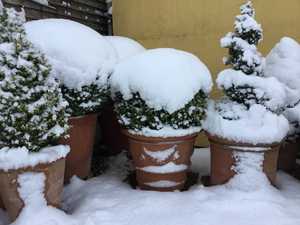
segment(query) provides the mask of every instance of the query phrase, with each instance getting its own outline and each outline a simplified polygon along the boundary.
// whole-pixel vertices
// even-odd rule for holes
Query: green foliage
[[[51,69],[44,56],[36,49],[32,45],[26,38],[25,31],[23,25],[24,21],[24,17],[23,13],[19,13],[12,9],[4,9],[0,13],[0,30],[6,33],[1,33],[0,42],[0,141],[0,147],[8,147],[12,148],[19,147],[25,147],[30,151],[36,152],[49,145],[54,145],[60,136],[64,134],[68,130],[67,117],[65,110],[67,103],[63,100],[59,85],[57,81],[49,77]],[[6,27],[8,23],[10,27]]]
[[[70,89],[65,86],[62,86],[62,90],[63,96],[69,104],[67,111],[69,113],[73,116],[79,116],[86,115],[86,114],[99,112],[103,106],[108,101],[110,97],[109,92],[107,87],[98,87],[100,86],[96,84],[92,84],[90,85],[86,85],[79,89]]]
[[[143,128],[149,128],[155,130],[159,130],[165,126],[169,126],[175,129],[186,129],[191,127],[200,126],[205,116],[205,112],[207,101],[207,96],[201,91],[199,91],[190,102],[186,104],[183,108],[171,114],[164,109],[160,110],[156,110],[147,106],[146,102],[140,97],[139,93],[135,93],[132,98],[128,100],[124,100],[121,93],[117,93],[115,99],[115,111],[119,117],[119,121],[124,128],[134,130],[140,130]]]

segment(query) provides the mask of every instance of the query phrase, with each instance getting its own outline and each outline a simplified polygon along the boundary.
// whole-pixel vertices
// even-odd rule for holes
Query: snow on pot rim
[[[189,53],[183,51],[164,48],[166,49],[158,49],[148,50],[142,53],[132,57],[117,64],[112,75],[110,80],[112,92],[113,95],[118,92],[122,94],[124,99],[128,100],[132,97],[134,93],[139,93],[141,97],[149,107],[158,110],[163,109],[170,113],[172,113],[182,108],[201,90],[208,95],[212,88],[212,82],[211,75],[207,67],[195,56]]]
[[[228,112],[220,112],[216,107],[216,102],[210,101],[208,107],[207,117],[203,124],[203,129],[207,131],[211,135],[217,136],[231,141],[255,145],[262,144],[268,144],[279,143],[287,136],[289,129],[289,124],[286,118],[282,115],[277,115],[267,110],[264,106],[256,104],[247,109],[243,106],[236,104],[228,104]],[[230,120],[226,117],[234,118]]]
[[[79,89],[83,86],[92,84],[96,79],[98,75],[100,78],[97,82],[100,84],[106,85],[107,77],[111,73],[113,66],[116,62],[117,56],[115,51],[102,35],[101,35],[89,27],[73,21],[64,19],[43,19],[41,20],[26,22],[25,26],[28,39],[44,53],[52,66],[53,70],[53,75],[61,81],[66,87],[74,89]]]
[[[118,57],[118,61],[121,61],[138,54],[143,52],[147,50],[138,42],[132,39],[127,37],[117,36],[104,36],[106,40],[110,43],[117,53]]]
[[[4,147],[0,149],[0,170],[6,171],[29,167],[34,167],[40,164],[46,164],[54,162],[62,158],[66,157],[70,150],[70,147],[65,145],[58,145],[56,146],[46,147],[42,149],[38,152],[30,152],[27,148],[23,147],[15,148]]]

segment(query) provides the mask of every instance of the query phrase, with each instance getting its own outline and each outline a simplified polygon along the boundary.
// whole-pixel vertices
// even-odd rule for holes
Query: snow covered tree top
[[[57,81],[49,76],[51,68],[44,56],[26,39],[24,24],[24,14],[16,12],[14,9],[8,9],[4,8],[0,14],[1,39],[0,40],[0,137],[0,148],[6,147],[11,148],[25,148],[31,151],[38,151],[50,145],[54,145],[57,139],[68,130],[67,116],[64,111],[68,103],[63,100]]]

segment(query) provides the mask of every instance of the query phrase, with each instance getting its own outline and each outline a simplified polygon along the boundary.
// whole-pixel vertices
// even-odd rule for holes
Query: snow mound
[[[49,163],[54,162],[59,159],[66,157],[70,150],[69,146],[60,145],[56,146],[43,148],[40,152],[30,152],[25,148],[11,148],[5,147],[0,149],[0,169],[6,171],[11,170],[15,170],[28,167],[33,167],[39,164]]]
[[[203,125],[204,129],[211,134],[230,140],[243,143],[255,144],[268,144],[280,142],[285,138],[289,130],[289,124],[286,118],[282,115],[277,115],[267,110],[264,106],[255,104],[250,107],[249,110],[238,104],[222,104],[222,112],[217,108],[214,102],[210,102],[208,108],[207,117]]]
[[[141,44],[134,40],[126,37],[116,36],[105,36],[106,40],[112,45],[117,53],[118,57],[118,60],[121,61],[128,58],[129,57],[136,55],[145,51],[146,50]]]
[[[211,90],[212,86],[212,82],[210,73],[206,66],[195,56],[189,53],[183,51],[172,49],[153,49],[132,57],[129,59],[121,62],[116,66],[111,78],[112,93],[121,92],[125,100],[129,100],[132,96],[133,93],[139,93],[141,97],[149,107],[158,110],[164,109],[170,113],[172,113],[184,107],[187,103],[193,99],[195,94],[201,90],[208,94]]]
[[[283,37],[280,41],[271,51],[266,58],[265,75],[271,77],[276,77],[280,81],[285,84],[289,87],[293,89],[300,89],[300,45],[294,40],[287,37]]]
[[[257,76],[247,75],[241,71],[230,69],[226,69],[221,72],[218,76],[217,80],[217,84],[220,89],[225,88],[223,89],[228,89],[233,86],[237,87],[241,87],[245,86],[252,87],[255,94],[259,99],[266,99],[265,106],[272,110],[276,110],[286,105],[287,96],[286,87],[274,77],[261,77]]]
[[[107,77],[116,61],[117,56],[115,51],[102,35],[88,27],[79,23],[73,21],[62,19],[44,19],[42,20],[32,21],[25,23],[26,32],[29,40],[41,50],[45,54],[53,68],[53,75],[63,82],[63,84],[69,88],[77,89],[95,82],[97,75],[103,78],[98,81],[102,83],[106,82]]]
[[[281,40],[271,51],[266,58],[265,71],[265,75],[269,77],[275,77],[289,88],[289,95],[288,104],[292,105],[300,99],[300,45],[294,40],[285,36]]]

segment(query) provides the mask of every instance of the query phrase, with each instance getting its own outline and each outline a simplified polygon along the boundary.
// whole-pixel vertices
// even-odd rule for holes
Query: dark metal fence
[[[4,5],[8,7],[12,7],[19,8],[23,7],[25,9],[27,20],[33,20],[47,18],[61,18],[73,20],[86,25],[94,29],[104,35],[109,34],[109,21],[111,20],[111,16],[107,12],[107,5],[105,0],[48,0],[48,5],[41,4],[39,1],[29,0],[4,0]]]

